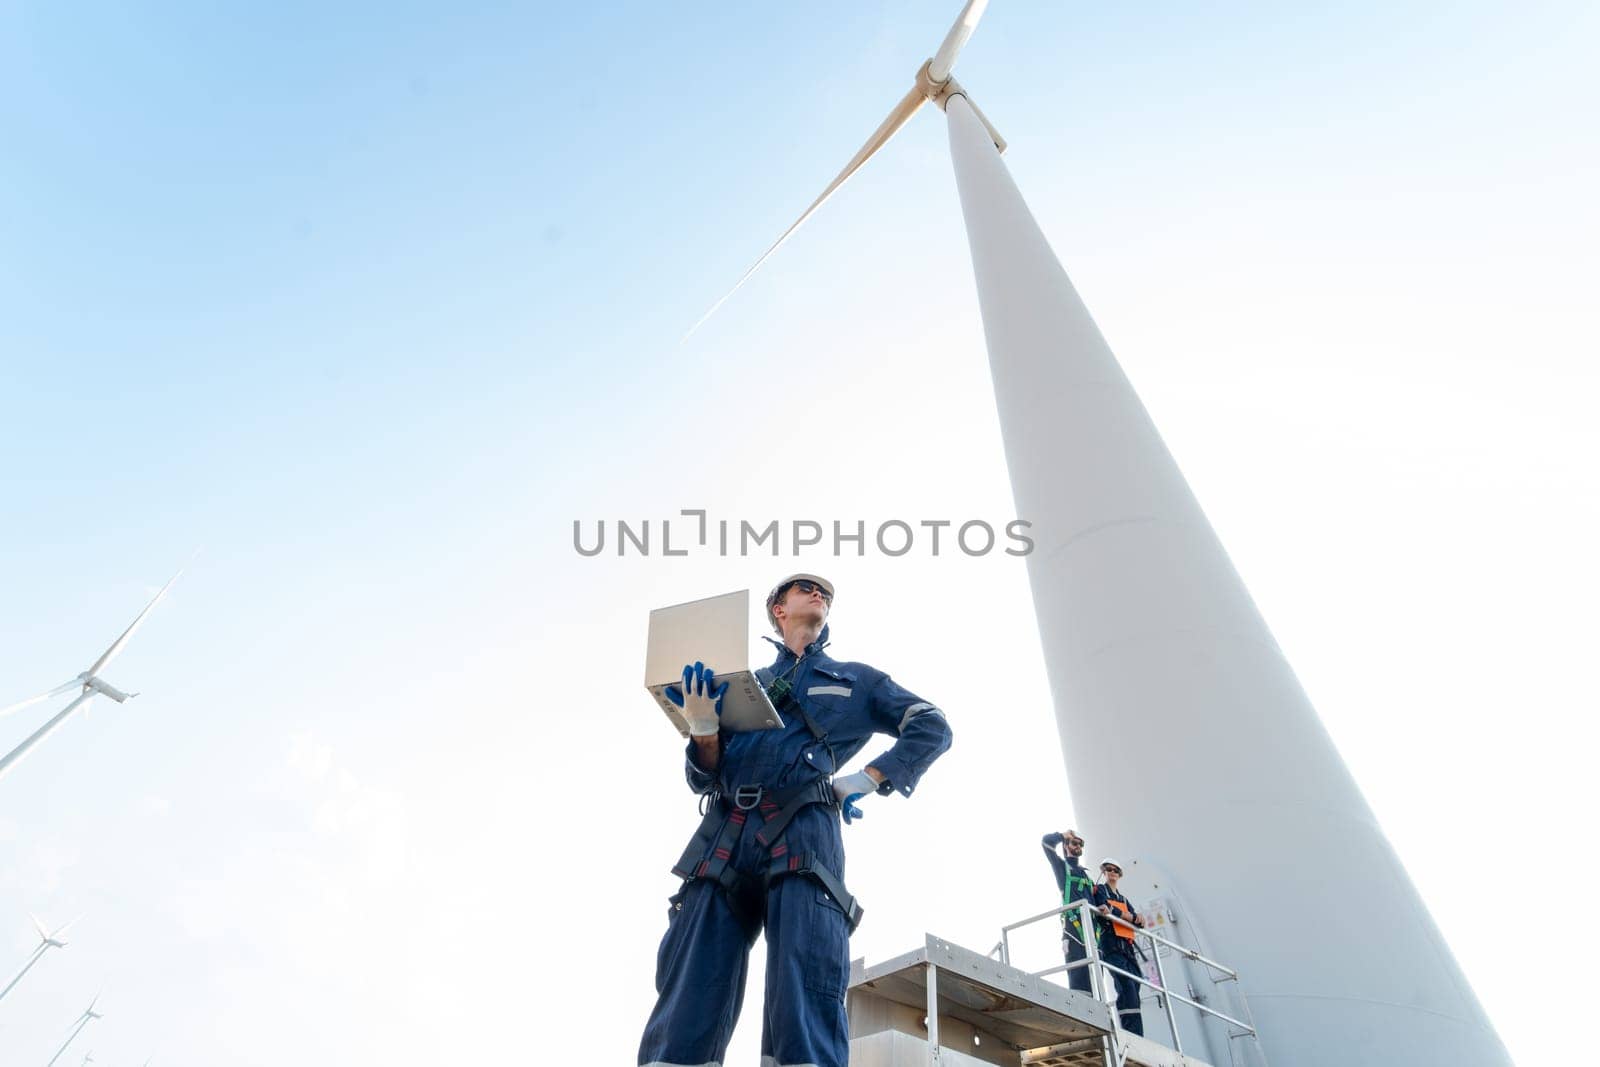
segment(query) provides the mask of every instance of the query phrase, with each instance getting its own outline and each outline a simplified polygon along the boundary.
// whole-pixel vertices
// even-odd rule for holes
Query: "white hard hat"
[[[1109,866],[1116,868],[1119,873],[1124,873],[1125,869],[1121,863],[1114,858],[1108,857],[1101,860],[1098,868],[1102,870],[1106,867]]]
[[[773,609],[781,592],[796,581],[807,580],[815,583],[821,587],[830,606],[834,598],[834,588],[831,582],[815,574],[798,573],[787,576],[774,586],[766,599],[766,609],[769,622],[776,631],[782,633],[774,614]]]

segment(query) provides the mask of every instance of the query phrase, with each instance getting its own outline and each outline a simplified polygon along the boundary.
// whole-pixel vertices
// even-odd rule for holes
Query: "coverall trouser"
[[[771,880],[767,887],[764,925],[767,945],[761,1067],[847,1067],[848,1035],[844,998],[848,975],[848,924],[843,910],[814,879],[791,874]],[[695,879],[673,898],[668,928],[658,950],[656,980],[658,999],[645,1028],[637,1060],[641,1067],[720,1067],[741,1008],[750,948],[762,925],[742,923],[721,888],[707,879]],[[808,852],[843,878],[843,852],[837,811],[824,805],[812,805],[794,816],[780,845],[793,853]],[[762,820],[748,819],[730,858],[730,866],[759,880],[773,863],[768,847],[754,839]]]
[[[1066,962],[1070,964],[1087,959],[1087,950],[1076,927],[1069,925],[1063,931],[1062,945]],[[1089,968],[1085,966],[1067,972],[1069,988],[1087,993],[1092,992]]]
[[[1143,1036],[1140,986],[1136,981],[1120,974],[1111,973],[1116,993],[1116,1002],[1120,1025],[1125,1031]],[[1105,962],[1126,972],[1136,975],[1141,973],[1139,964],[1130,951],[1123,949],[1118,945],[1103,953]]]

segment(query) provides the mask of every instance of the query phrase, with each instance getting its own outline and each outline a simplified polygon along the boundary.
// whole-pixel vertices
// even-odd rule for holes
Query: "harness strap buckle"
[[[732,795],[733,805],[740,811],[750,811],[760,803],[765,792],[764,787],[758,784],[752,785],[739,785]]]

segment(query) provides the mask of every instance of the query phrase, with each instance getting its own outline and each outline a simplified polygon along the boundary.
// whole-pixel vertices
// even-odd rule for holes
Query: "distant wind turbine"
[[[85,706],[97,695],[105,695],[119,704],[139,694],[122,692],[99,678],[100,672],[120,653],[151,611],[163,598],[183,571],[179,570],[162,588],[133,622],[101,656],[86,670],[73,679],[45,692],[18,702],[0,710],[0,717],[77,688],[81,691],[77,697],[0,761],[0,778],[4,777],[18,763],[60,726],[79,708]]]
[[[67,943],[60,938],[76,919],[64,924],[52,933],[48,931],[42,922],[35,916],[30,916],[41,940],[24,965],[0,992],[0,999],[3,999],[31,968],[51,948],[64,948]]]
[[[54,1056],[47,1062],[46,1067],[53,1067],[72,1042],[92,1020],[103,1018],[103,1014],[94,1010],[99,994],[97,993],[83,1013],[75,1022],[73,1029],[63,1044]]]

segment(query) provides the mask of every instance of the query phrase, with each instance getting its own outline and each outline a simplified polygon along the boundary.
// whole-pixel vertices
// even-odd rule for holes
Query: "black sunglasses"
[[[826,602],[831,603],[832,595],[818,583],[802,579],[791,583],[780,590],[779,599],[786,595],[790,588],[797,588],[805,595],[810,595],[815,592],[820,592]]]

